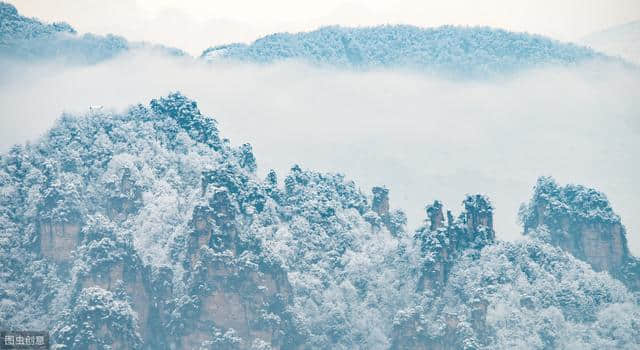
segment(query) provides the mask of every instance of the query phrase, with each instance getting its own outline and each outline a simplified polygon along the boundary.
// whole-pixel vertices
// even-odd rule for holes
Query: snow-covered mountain
[[[426,29],[405,25],[387,25],[367,28],[325,27],[309,32],[272,34],[259,39],[249,45],[236,44],[213,47],[203,51],[202,58],[210,60],[229,59],[254,62],[271,62],[285,60],[300,60],[325,65],[356,68],[374,68],[393,67],[416,68],[428,71],[454,73],[466,76],[483,76],[494,73],[506,73],[524,69],[552,65],[570,65],[595,59],[608,59],[603,55],[587,48],[568,43],[562,43],[542,36],[511,32],[487,27],[463,27],[447,26]]]
[[[20,61],[57,60],[67,63],[94,63],[109,59],[131,50],[146,50],[171,55],[186,55],[180,50],[152,44],[129,42],[123,37],[112,35],[102,36],[90,34],[78,35],[74,28],[67,23],[61,22],[47,24],[35,19],[25,17],[19,14],[14,6],[0,1],[0,59],[7,59]]]
[[[383,184],[364,190],[344,174],[318,172],[293,165],[287,173],[258,176],[258,161],[250,144],[235,145],[222,134],[217,121],[200,110],[196,102],[177,92],[116,112],[96,107],[83,114],[63,114],[43,136],[0,155],[0,330],[49,330],[53,349],[468,349],[637,349],[640,342],[640,261],[629,252],[625,226],[603,193],[580,185],[560,185],[549,176],[538,179],[531,199],[519,212],[525,234],[519,242],[496,240],[493,203],[485,194],[460,194],[461,206],[447,211],[439,200],[427,204],[422,224],[410,228],[404,209],[392,207],[394,196]],[[405,68],[478,77],[552,65],[559,66],[611,59],[592,50],[536,36],[488,28],[383,26],[370,28],[325,27],[310,33],[269,35],[249,45],[231,44],[206,50],[203,59],[264,63],[292,59],[352,69]],[[134,49],[150,49],[115,36],[78,35],[67,23],[46,24],[19,15],[13,6],[0,2],[0,57],[14,61],[49,60],[88,64],[104,61]],[[171,49],[157,48],[167,54],[181,54]]]
[[[516,72],[526,69],[560,65],[565,66],[595,60],[616,62],[611,58],[585,47],[560,42],[543,36],[511,32],[497,28],[444,26],[436,28],[422,28],[405,25],[387,25],[374,27],[353,28],[336,26],[324,27],[310,32],[294,33],[275,33],[256,40],[250,44],[233,43],[209,48],[202,53],[201,57],[206,60],[231,60],[262,63],[286,60],[298,60],[316,64],[355,69],[403,68],[468,78]],[[20,15],[12,4],[0,2],[0,58],[22,61],[31,60],[54,60],[77,63],[94,63],[110,59],[126,52],[141,50],[173,56],[187,55],[181,50],[155,44],[131,42],[120,36],[110,35],[103,36],[90,34],[79,35],[71,25],[61,22],[48,24]]]
[[[295,166],[283,177],[271,171],[264,180],[256,177],[256,160],[249,144],[234,148],[220,133],[215,120],[199,112],[196,102],[176,93],[116,114],[93,110],[82,116],[63,115],[50,131],[35,143],[14,147],[0,159],[0,261],[5,268],[0,275],[0,329],[51,329],[54,348],[251,349],[413,349],[609,348],[634,349],[640,340],[638,296],[606,272],[597,272],[548,238],[558,213],[590,213],[594,231],[601,217],[620,222],[604,197],[582,187],[554,190],[547,179],[537,184],[534,198],[523,216],[529,239],[514,243],[496,241],[493,226],[493,205],[484,195],[466,196],[459,215],[444,210],[438,201],[427,207],[425,224],[415,230],[406,227],[404,211],[390,209],[391,197],[386,187],[374,187],[369,195],[343,175],[318,173]],[[632,288],[637,288],[637,266],[620,278]],[[615,238],[603,229],[601,243],[624,239],[624,229]],[[550,216],[536,222],[529,212]],[[587,254],[581,257],[594,265],[600,261]],[[552,202],[552,209],[539,209]]]
[[[593,33],[580,39],[579,43],[587,46],[612,56],[618,56],[636,64],[640,64],[640,20],[617,26]]]

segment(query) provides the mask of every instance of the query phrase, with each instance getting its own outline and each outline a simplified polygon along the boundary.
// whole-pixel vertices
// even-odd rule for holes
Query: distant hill
[[[435,71],[445,71],[463,74],[480,75],[501,72],[509,72],[547,65],[569,65],[596,58],[607,57],[587,48],[568,43],[562,43],[542,36],[520,33],[485,27],[467,27],[445,26],[428,29],[405,25],[386,25],[366,28],[349,28],[336,26],[324,27],[314,31],[298,33],[279,33],[266,36],[250,44],[236,44],[213,47],[204,51],[202,57],[211,61],[223,58],[255,62],[270,62],[294,59],[333,66],[363,68],[392,67],[409,67]]]
[[[640,20],[613,27],[593,33],[581,39],[580,43],[591,47],[612,56],[618,56],[633,63],[640,64]]]
[[[200,55],[207,60],[221,60],[226,59],[247,62],[266,63],[287,60],[299,60],[315,64],[356,69],[402,68],[472,77],[515,72],[527,69],[552,65],[571,65],[589,60],[610,58],[589,48],[569,43],[563,43],[546,37],[524,33],[516,33],[496,28],[444,26],[436,28],[422,28],[406,25],[385,25],[373,27],[353,28],[334,26],[324,27],[311,32],[291,33],[276,33],[261,38],[250,44],[235,43],[208,48]],[[72,26],[63,22],[47,23],[20,15],[13,5],[0,1],[0,59],[27,60],[57,59],[65,62],[82,63],[96,63],[133,50],[148,50],[165,54],[178,56],[187,55],[182,50],[159,45],[129,41],[121,36],[111,35],[78,34]]]
[[[150,50],[172,55],[186,55],[180,50],[152,44],[128,42],[125,38],[111,34],[104,36],[89,34],[79,35],[71,25],[63,22],[58,22],[47,24],[35,19],[21,16],[14,6],[0,1],[0,58],[19,60],[29,60],[58,59],[66,62],[81,63],[93,63],[112,58],[127,51],[141,49]]]

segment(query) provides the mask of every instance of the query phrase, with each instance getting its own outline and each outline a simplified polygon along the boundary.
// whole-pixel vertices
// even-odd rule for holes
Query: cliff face
[[[279,218],[273,209],[278,191],[254,179],[255,161],[249,144],[234,150],[219,140],[214,120],[201,116],[193,102],[175,93],[167,98],[152,101],[152,111],[140,106],[131,111],[137,118],[127,120],[155,136],[138,138],[138,148],[150,150],[148,141],[158,137],[161,142],[151,141],[166,159],[136,157],[123,153],[114,156],[112,149],[131,141],[121,137],[122,122],[102,117],[81,120],[64,119],[65,126],[53,130],[46,140],[57,146],[53,154],[44,146],[37,150],[16,150],[16,159],[9,169],[13,177],[2,177],[4,187],[16,192],[31,191],[24,227],[15,219],[7,220],[26,233],[25,247],[34,251],[36,261],[53,269],[52,277],[66,289],[51,291],[58,305],[67,305],[50,318],[53,343],[74,348],[100,349],[109,346],[117,348],[180,349],[206,348],[221,349],[294,349],[300,338],[289,310],[292,303],[291,285],[281,262],[268,253],[254,230],[277,223]],[[171,188],[163,182],[168,168],[187,173],[170,177],[188,200],[172,212],[151,207],[165,200],[157,196]],[[174,154],[184,152],[188,138],[201,144],[198,157],[209,162],[207,166],[176,166]],[[154,230],[163,229],[161,245],[149,240]],[[50,307],[52,295],[41,301],[46,309]],[[155,214],[172,215],[169,226],[166,217],[153,218]],[[186,153],[183,162],[196,155]],[[149,167],[143,163],[151,160],[156,163]],[[45,155],[52,160],[40,162]],[[19,205],[13,210],[25,212]]]
[[[631,256],[627,246],[626,231],[619,216],[615,214],[604,194],[593,189],[575,185],[559,186],[552,178],[542,177],[538,181],[534,189],[533,197],[528,205],[522,207],[520,215],[524,226],[524,233],[542,236],[552,244],[559,247],[591,265],[595,271],[606,271],[625,282],[628,286],[637,288],[640,276],[636,270],[636,259]]]
[[[130,237],[117,234],[117,223],[126,220],[128,216],[133,214],[140,205],[140,191],[133,186],[128,171],[124,171],[116,185],[110,187],[110,195],[102,199],[106,203],[104,213],[97,213],[93,215],[82,215],[79,211],[66,209],[64,194],[57,194],[57,201],[52,201],[41,210],[41,215],[44,219],[39,220],[37,227],[39,254],[46,259],[60,266],[60,277],[73,285],[74,292],[71,298],[75,300],[88,290],[92,293],[125,293],[129,301],[129,306],[137,318],[132,321],[139,332],[139,337],[134,337],[136,342],[145,341],[155,333],[149,329],[149,314],[152,307],[150,298],[149,283],[145,281],[148,277],[138,255],[132,246]],[[99,323],[96,342],[88,344],[89,348],[97,348],[98,344],[112,342],[118,346],[122,346],[132,339],[124,339],[121,334],[107,323]],[[64,332],[59,337],[72,337]]]
[[[442,204],[437,200],[431,205],[427,206],[426,210],[428,218],[427,225],[418,229],[415,234],[415,238],[420,245],[425,261],[423,268],[423,273],[418,284],[418,290],[427,290],[438,291],[445,283],[450,270],[460,252],[469,248],[480,249],[485,245],[493,243],[495,239],[495,233],[493,229],[493,209],[489,200],[484,196],[480,195],[468,196],[463,202],[464,210],[457,219],[453,218],[451,211],[447,211],[447,220],[445,224]]]
[[[524,233],[533,235],[561,248],[576,257],[589,263],[595,271],[606,271],[632,288],[637,289],[639,285],[640,271],[637,267],[637,259],[630,255],[627,245],[626,231],[619,216],[615,214],[604,194],[593,189],[577,185],[559,186],[553,179],[546,177],[540,177],[534,189],[534,194],[529,204],[521,208],[520,217],[524,227]]]
[[[527,216],[528,234],[541,239],[509,244],[495,240],[492,203],[482,195],[466,196],[460,214],[455,216],[437,201],[426,208],[427,222],[413,232],[407,232],[404,212],[392,209],[387,188],[375,186],[368,196],[343,175],[319,173],[293,166],[280,184],[274,170],[263,180],[256,176],[256,161],[249,144],[234,148],[218,135],[216,121],[200,114],[196,103],[177,93],[152,101],[149,107],[136,105],[124,114],[92,114],[82,117],[64,116],[48,134],[35,144],[19,147],[0,157],[0,261],[5,268],[0,273],[0,329],[50,329],[52,342],[59,348],[86,349],[124,348],[129,349],[441,349],[522,348],[534,343],[536,348],[567,348],[563,335],[580,345],[583,338],[599,349],[639,343],[640,332],[635,321],[640,315],[637,300],[620,284],[605,274],[598,274],[545,240],[592,261],[594,268],[615,271],[629,284],[640,263],[628,253],[623,225],[604,205],[589,208],[601,219],[590,220],[569,210],[590,197],[569,191],[558,196],[563,199],[536,200]]]
[[[426,207],[427,223],[416,231],[414,238],[419,246],[422,264],[416,292],[435,298],[440,297],[446,288],[450,274],[456,262],[466,250],[476,251],[495,242],[495,234],[493,227],[493,208],[488,198],[481,195],[470,195],[463,200],[464,210],[455,220],[450,210],[446,213],[447,219],[445,223],[442,204],[438,201]],[[470,309],[469,318],[462,319],[457,313],[445,309],[439,310],[442,321],[442,328],[436,337],[424,337],[419,312],[406,317],[394,327],[392,349],[441,349],[462,348],[465,340],[459,333],[459,326],[466,324],[481,335],[485,330],[485,324],[488,303],[483,298],[477,298],[468,302]]]
[[[50,220],[44,220],[38,223],[39,236],[40,242],[39,242],[42,255],[51,259],[56,262],[61,263],[68,262],[71,258],[70,253],[74,251],[79,242],[80,236],[80,223],[58,222],[53,222]]]
[[[420,249],[419,279],[416,285],[415,299],[396,313],[393,324],[391,349],[463,349],[522,348],[549,349],[579,347],[594,349],[599,347],[626,348],[615,341],[595,345],[590,338],[595,320],[605,313],[611,312],[611,324],[628,316],[612,316],[617,312],[605,305],[616,300],[623,300],[627,289],[606,274],[599,274],[569,254],[564,254],[560,248],[544,242],[543,234],[537,234],[534,239],[511,243],[496,241],[492,225],[492,206],[484,196],[468,196],[463,203],[465,210],[455,219],[450,212],[444,214],[442,204],[437,201],[427,207],[427,223],[415,232],[414,238]],[[605,245],[605,239],[598,235],[596,243],[592,242],[594,233],[604,228],[594,225],[579,226],[579,233],[587,233],[587,237],[570,246],[588,247],[583,252],[601,266],[615,266],[615,253],[597,254],[592,250],[598,244]],[[578,328],[563,328],[567,333],[557,331],[562,322],[574,323]],[[613,224],[611,234],[623,234]],[[616,247],[616,241],[606,241],[606,247]],[[582,326],[585,333],[578,335],[573,332]],[[631,303],[637,306],[637,300],[631,297]],[[562,249],[569,249],[569,244],[565,244]]]
[[[238,234],[242,229],[242,220],[240,210],[230,194],[228,189],[217,187],[221,178],[204,174],[203,179],[203,187],[205,194],[205,204],[195,207],[191,222],[192,228],[189,245],[189,269],[191,273],[189,285],[194,289],[199,307],[186,327],[178,343],[185,349],[199,348],[203,344],[217,347],[232,346],[238,348],[247,349],[257,344],[267,344],[274,349],[279,349],[290,341],[286,337],[286,322],[280,320],[278,316],[291,301],[291,289],[286,273],[280,266],[261,261],[252,262],[248,255],[253,253],[244,247]],[[212,331],[226,335],[226,339],[211,340]]]
[[[371,224],[373,229],[379,229],[383,227],[387,229],[392,235],[396,237],[402,233],[407,222],[406,215],[400,210],[390,211],[389,194],[389,190],[384,187],[376,186],[372,188],[372,195],[371,210],[364,215],[364,218]]]

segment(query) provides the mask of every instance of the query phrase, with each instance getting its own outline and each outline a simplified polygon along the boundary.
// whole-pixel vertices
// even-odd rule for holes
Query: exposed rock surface
[[[105,347],[120,348],[177,349],[211,348],[215,349],[294,348],[299,341],[289,309],[292,302],[292,293],[286,272],[278,261],[271,259],[258,239],[250,236],[255,215],[263,212],[278,190],[266,190],[253,179],[256,168],[251,146],[244,144],[236,152],[218,138],[215,121],[201,115],[194,103],[178,93],[152,102],[150,111],[144,107],[131,111],[140,117],[130,121],[152,127],[157,136],[165,137],[163,148],[179,147],[179,141],[169,140],[179,132],[188,134],[203,146],[201,152],[219,160],[200,173],[189,174],[192,204],[184,209],[192,217],[184,222],[184,234],[167,243],[173,246],[173,262],[163,265],[150,264],[151,255],[143,256],[139,240],[150,233],[136,232],[148,218],[150,174],[137,159],[126,154],[112,155],[113,142],[128,143],[126,139],[112,133],[116,122],[99,118],[83,120],[84,126],[68,125],[52,131],[47,141],[59,144],[61,163],[40,161],[41,153],[32,158],[24,157],[22,149],[15,149],[16,162],[11,166],[17,177],[26,176],[41,182],[31,187],[30,218],[24,244],[35,253],[34,258],[52,268],[54,280],[69,287],[68,292],[52,290],[58,306],[67,305],[63,310],[50,311],[58,320],[51,326],[53,344],[75,348],[101,349]],[[103,150],[77,145],[84,142],[93,143],[96,139],[108,145]],[[88,152],[78,156],[73,147]],[[91,132],[95,139],[80,139]],[[49,308],[51,302],[49,297],[42,302]],[[3,177],[4,187],[13,179]],[[66,119],[63,123],[75,124],[76,120]]]
[[[293,166],[280,184],[274,170],[263,180],[256,176],[257,164],[250,145],[233,146],[219,135],[215,120],[201,114],[195,102],[176,93],[120,114],[91,113],[82,117],[64,116],[38,143],[15,147],[0,157],[0,261],[5,269],[0,270],[0,329],[50,329],[52,342],[59,348],[82,349],[346,349],[503,349],[532,347],[539,349],[565,348],[574,343],[583,348],[633,348],[640,340],[638,300],[621,284],[544,241],[543,229],[528,232],[540,239],[512,243],[495,241],[492,204],[482,195],[466,196],[461,214],[455,216],[437,201],[427,208],[427,222],[415,232],[407,232],[404,212],[392,209],[387,188],[374,186],[370,195],[363,194],[354,182],[339,174],[324,174]],[[601,269],[620,266],[621,276],[633,272],[633,259],[626,250],[623,227],[616,220],[588,222],[579,227],[583,236],[564,248],[577,247]],[[598,238],[601,231],[620,240]],[[540,229],[554,222],[542,219]]]
[[[466,249],[477,250],[493,243],[495,239],[495,233],[493,229],[493,209],[488,198],[481,195],[468,195],[463,202],[464,210],[455,220],[451,211],[447,211],[447,219],[445,223],[442,203],[437,201],[426,207],[427,219],[426,225],[418,229],[415,234],[415,238],[420,247],[422,259],[422,267],[419,271],[420,275],[417,286],[417,292],[434,297],[440,296],[445,289],[450,274],[457,260]],[[470,314],[468,320],[461,320],[456,313],[443,309],[441,313],[442,321],[442,330],[436,337],[426,338],[420,334],[422,329],[418,313],[399,322],[394,329],[392,349],[447,349],[458,348],[462,345],[459,330],[460,323],[464,321],[471,327],[479,332],[484,331],[488,304],[485,300],[477,298],[469,302]]]
[[[534,189],[534,195],[528,205],[522,207],[520,214],[524,227],[524,234],[531,234],[544,239],[570,253],[576,257],[587,262],[597,271],[606,271],[620,279],[632,288],[637,289],[640,285],[640,271],[637,259],[630,254],[627,244],[626,231],[619,216],[614,212],[604,194],[593,189],[577,185],[560,186],[551,178],[541,176]]]
[[[493,229],[493,209],[488,198],[481,195],[467,196],[463,203],[465,209],[456,220],[451,212],[447,210],[447,222],[444,219],[442,202],[437,201],[426,207],[428,219],[427,224],[416,231],[415,236],[421,247],[424,259],[423,273],[418,284],[418,290],[432,290],[436,292],[445,284],[449,272],[459,253],[463,250],[469,248],[481,249],[485,245],[493,243],[495,239],[495,233]]]
[[[216,186],[222,178],[206,174],[203,178],[203,187],[209,198],[205,205],[196,207],[191,223],[193,228],[189,250],[191,252],[190,267],[192,274],[189,285],[194,289],[199,307],[178,343],[185,349],[197,348],[205,344],[224,347],[223,343],[218,344],[210,340],[213,331],[229,335],[227,340],[239,348],[249,348],[255,343],[268,344],[274,349],[280,349],[282,345],[288,343],[283,323],[277,322],[278,314],[283,311],[283,307],[291,302],[291,289],[285,272],[277,266],[271,266],[264,261],[254,265],[245,258],[252,253],[243,248],[237,233],[241,226],[240,211],[227,190]],[[212,191],[206,190],[211,182]]]
[[[58,222],[54,222],[47,220],[39,223],[39,233],[41,254],[59,263],[68,262],[71,258],[71,252],[74,251],[79,242],[80,225],[78,223]]]

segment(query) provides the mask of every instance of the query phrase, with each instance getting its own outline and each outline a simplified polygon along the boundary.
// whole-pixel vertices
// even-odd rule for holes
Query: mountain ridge
[[[483,195],[466,196],[457,218],[436,202],[426,208],[427,221],[414,232],[408,231],[402,211],[390,209],[389,190],[375,186],[369,196],[342,175],[317,173],[294,166],[281,183],[274,171],[261,180],[255,174],[257,163],[249,144],[233,147],[221,136],[214,119],[201,113],[196,102],[176,92],[118,114],[95,112],[79,117],[65,115],[39,142],[14,148],[0,159],[0,260],[11,269],[0,274],[0,327],[12,329],[52,329],[52,340],[58,348],[110,347],[169,349],[202,347],[218,349],[391,348],[513,348],[515,338],[534,348],[567,347],[573,342],[594,348],[609,347],[632,348],[640,339],[638,299],[624,285],[560,249],[536,238],[514,243],[496,241],[492,226],[493,206]],[[14,312],[22,305],[29,305],[26,313]],[[510,322],[504,317],[511,312],[517,321]]]
[[[165,54],[171,56],[185,56],[186,54],[181,50],[160,45],[127,41],[124,37],[110,34],[104,36],[91,34],[79,35],[72,26],[64,22],[44,23],[37,19],[20,15],[14,6],[5,2],[0,2],[0,57],[11,60],[22,61],[55,59],[74,64],[93,64],[114,58],[128,51],[141,50]]]
[[[209,61],[229,60],[242,62],[267,63],[288,60],[299,60],[316,65],[363,70],[385,68],[401,68],[464,78],[482,78],[548,66],[569,66],[591,61],[599,61],[621,63],[616,59],[573,43],[565,43],[539,35],[513,32],[498,28],[484,27],[467,27],[447,25],[433,28],[423,28],[407,25],[381,25],[369,27],[356,27],[327,26],[309,32],[289,33],[275,33],[259,38],[250,44],[233,43],[212,47],[203,51],[200,58]],[[189,56],[181,50],[156,44],[130,42],[120,36],[110,34],[105,36],[86,34],[79,36],[72,26],[63,22],[48,24],[20,15],[12,4],[0,2],[0,55],[13,60],[30,60],[59,59],[68,63],[93,64],[114,58],[126,52],[139,50],[171,56]]]
[[[382,25],[356,28],[336,26],[328,26],[307,32],[271,34],[258,39],[250,44],[229,44],[209,48],[202,53],[201,58],[212,60],[228,59],[240,61],[264,63],[295,59],[322,65],[367,69],[394,67],[407,67],[430,71],[442,70],[449,73],[466,74],[473,76],[491,75],[500,72],[510,72],[547,65],[570,65],[595,59],[606,60],[606,56],[588,48],[569,43],[564,43],[539,35],[511,32],[501,29],[486,27],[443,26],[434,28],[423,28],[407,25]]]

